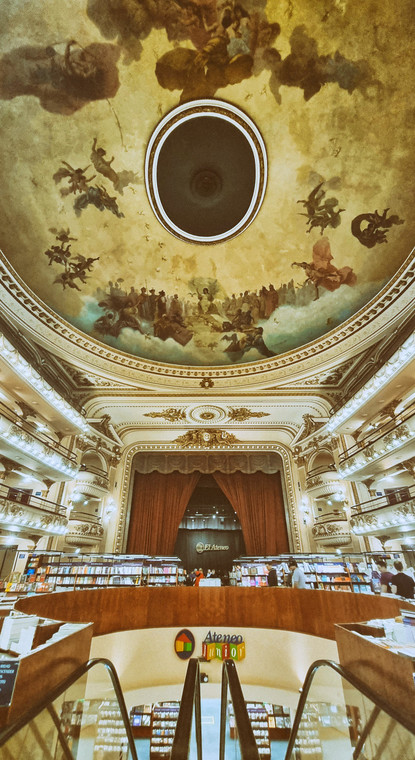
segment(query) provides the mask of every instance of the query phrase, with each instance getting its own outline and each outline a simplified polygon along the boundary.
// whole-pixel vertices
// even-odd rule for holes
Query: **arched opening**
[[[280,456],[271,451],[261,455],[255,452],[233,453],[193,453],[179,454],[140,454],[135,457],[126,551],[130,553],[169,556],[173,555],[180,524],[196,487],[203,475],[210,474],[227,499],[240,522],[247,554],[260,556],[273,555],[289,551],[288,532],[281,477],[282,463]]]

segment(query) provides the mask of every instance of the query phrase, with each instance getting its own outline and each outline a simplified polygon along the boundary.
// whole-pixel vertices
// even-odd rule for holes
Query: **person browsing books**
[[[307,587],[306,578],[304,573],[302,569],[298,567],[297,561],[293,560],[289,560],[289,570],[292,575],[291,580],[291,584],[293,588],[306,589]]]
[[[278,582],[276,568],[269,564],[267,566],[268,573],[267,578],[267,582],[268,586],[278,586]]]
[[[399,561],[395,561],[394,566],[397,572],[394,576],[391,584],[392,592],[404,598],[413,599],[414,595],[415,583],[411,576],[403,572],[403,564]]]

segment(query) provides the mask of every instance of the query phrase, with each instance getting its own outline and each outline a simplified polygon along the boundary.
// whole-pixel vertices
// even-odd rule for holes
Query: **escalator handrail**
[[[49,692],[43,701],[38,703],[23,714],[15,721],[5,728],[0,734],[0,746],[4,745],[13,735],[38,715],[52,703],[64,692],[93,667],[100,664],[104,665],[109,674],[119,706],[127,737],[131,760],[138,760],[137,754],[128,714],[123,695],[118,675],[112,662],[105,658],[94,658],[75,669],[72,674],[59,684],[53,691]]]
[[[234,660],[227,660],[223,661],[222,670],[221,711],[220,726],[220,741],[219,760],[224,760],[225,756],[225,745],[227,698],[227,687],[229,686],[230,697],[233,705],[235,721],[240,747],[241,756],[242,760],[259,760],[259,754],[252,728]]]
[[[171,754],[171,760],[185,760],[189,757],[191,733],[193,716],[193,706],[195,709],[195,725],[197,756],[197,760],[202,760],[201,710],[200,679],[200,666],[198,658],[190,658],[188,665],[181,700],[180,707]]]
[[[317,672],[321,667],[326,666],[332,669],[346,681],[374,703],[374,705],[411,733],[415,735],[415,721],[412,721],[392,706],[385,700],[381,698],[355,676],[339,664],[331,660],[320,659],[311,664],[305,677],[300,696],[284,760],[291,760],[291,757],[301,720],[303,712],[313,680]]]

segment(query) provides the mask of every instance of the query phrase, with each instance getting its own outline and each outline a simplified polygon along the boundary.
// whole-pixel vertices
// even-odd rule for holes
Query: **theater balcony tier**
[[[33,496],[23,490],[0,485],[0,521],[4,528],[22,535],[26,534],[57,535],[65,533],[68,523],[66,516],[66,508],[62,505],[39,497]]]
[[[318,547],[337,547],[349,545],[351,541],[351,533],[348,521],[346,515],[335,512],[323,516],[316,519],[312,531],[312,535]]]
[[[82,465],[76,477],[76,484],[74,493],[72,495],[72,499],[76,493],[77,493],[89,496],[95,499],[100,499],[104,497],[108,494],[109,486],[108,474],[103,470],[89,466],[85,467]]]
[[[401,414],[397,415],[381,426],[375,427],[354,445],[343,453],[339,460],[338,474],[342,479],[361,480],[377,474],[394,466],[397,460],[401,461],[409,459],[415,455],[415,406],[411,404],[411,407]]]
[[[41,431],[36,424],[22,418],[2,405],[0,405],[0,454],[31,470],[35,471],[40,477],[60,481],[74,478],[78,471],[75,455],[50,436]]]
[[[90,547],[99,544],[102,538],[104,532],[99,518],[95,516],[77,510],[73,510],[69,519],[65,538],[68,545],[80,547]]]
[[[353,532],[358,535],[369,535],[380,536],[386,534],[391,539],[404,536],[408,538],[415,535],[415,486],[399,488],[384,496],[356,505],[353,510],[353,514],[350,521],[350,525]]]

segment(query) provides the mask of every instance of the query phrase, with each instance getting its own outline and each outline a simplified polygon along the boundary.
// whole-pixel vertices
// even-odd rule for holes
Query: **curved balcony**
[[[415,486],[396,488],[384,496],[355,505],[350,522],[352,532],[358,535],[375,535],[382,536],[386,534],[390,538],[415,536]]]
[[[68,522],[65,539],[68,545],[79,547],[90,547],[100,543],[104,533],[104,531],[99,518],[87,513],[73,510]]]
[[[323,547],[337,547],[349,545],[352,538],[349,523],[347,517],[343,513],[337,512],[328,513],[316,519],[312,531],[313,538],[317,545]]]
[[[34,533],[58,535],[65,532],[68,522],[66,515],[66,508],[62,505],[39,497],[35,497],[23,490],[0,485],[0,521],[5,528],[22,533]]]
[[[342,491],[341,482],[339,475],[334,464],[330,465],[325,465],[321,467],[315,468],[308,473],[306,479],[306,487],[309,494],[314,497],[317,495],[321,495],[333,493],[334,490]]]
[[[96,499],[101,499],[108,494],[109,488],[109,482],[108,475],[104,470],[87,465],[81,465],[80,469],[77,475],[76,480],[75,492],[81,493]]]
[[[361,440],[348,449],[339,458],[339,474],[342,479],[346,479],[358,472],[361,479],[370,472],[372,474],[393,465],[396,458],[395,452],[399,450],[400,459],[409,458],[415,454],[415,406],[413,403],[408,409],[370,432]]]
[[[26,466],[30,469],[34,469],[45,477],[50,477],[56,481],[75,477],[78,471],[75,454],[39,429],[35,424],[23,419],[0,402],[0,453]]]

